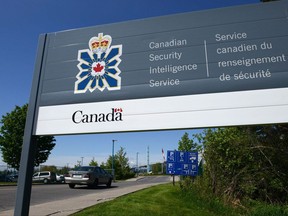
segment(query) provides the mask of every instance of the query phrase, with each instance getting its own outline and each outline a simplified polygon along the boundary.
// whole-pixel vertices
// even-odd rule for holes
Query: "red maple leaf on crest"
[[[95,68],[94,66],[93,69],[95,72],[101,72],[104,67],[103,65],[102,67],[100,63],[98,63]]]

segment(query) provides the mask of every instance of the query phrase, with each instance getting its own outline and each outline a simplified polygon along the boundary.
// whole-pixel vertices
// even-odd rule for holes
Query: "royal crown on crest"
[[[103,37],[103,33],[99,33],[97,38],[96,36],[91,38],[89,41],[89,47],[91,51],[99,56],[103,53],[105,53],[107,49],[109,49],[110,46],[112,42],[112,40],[111,36],[107,35],[104,35]]]

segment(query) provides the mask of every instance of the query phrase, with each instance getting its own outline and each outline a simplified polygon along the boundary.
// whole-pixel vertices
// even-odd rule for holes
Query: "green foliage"
[[[166,172],[164,169],[164,165],[161,163],[156,163],[151,165],[152,167],[152,172],[153,174],[157,174],[162,173],[162,167],[163,169],[163,173],[167,173]]]
[[[211,212],[211,215],[231,216],[235,215],[241,215],[247,211],[243,211],[243,209],[239,208],[234,208],[233,206],[227,205],[220,199],[212,193],[210,192],[205,191],[202,184],[199,185],[197,182],[200,179],[196,179],[187,177],[182,180],[179,183],[181,191],[180,196],[188,200],[201,209],[205,209],[206,212]]]
[[[36,154],[35,152],[34,166],[38,166],[46,161],[48,158],[55,145],[56,139],[53,137],[55,136],[37,136],[36,141],[37,145]],[[21,151],[22,149],[22,144],[21,146]],[[24,133],[23,134],[24,136]],[[23,144],[23,141],[22,142]]]
[[[98,166],[98,162],[94,159],[94,156],[93,159],[90,161],[89,166]]]
[[[41,166],[41,170],[38,171],[50,171],[56,173],[58,173],[58,170],[56,166],[52,165],[53,166]]]
[[[66,166],[60,168],[53,165],[52,166],[48,166],[44,165],[46,166],[40,166],[40,170],[36,169],[35,171],[49,171],[59,174],[67,174],[70,170],[70,168]]]
[[[285,205],[269,204],[256,201],[251,201],[246,203],[245,204],[246,208],[250,210],[249,211],[247,214],[247,216],[288,216],[288,205]]]
[[[16,106],[14,110],[7,114],[3,116],[0,122],[2,125],[0,129],[0,148],[2,152],[3,161],[10,165],[12,168],[19,169],[23,140],[28,105],[27,104],[20,107]],[[38,136],[36,141],[37,143],[37,149],[35,154],[35,158],[34,165],[37,166],[40,164],[45,162],[48,158],[52,149],[54,148],[55,144],[55,140],[53,136]]]
[[[110,169],[111,167],[106,166],[106,165],[103,161],[100,165],[101,168],[106,169]]]
[[[120,147],[120,149],[114,156],[114,162],[115,178],[119,180],[123,179],[127,179],[133,177],[134,177],[134,173],[131,172],[130,169],[128,161],[129,162],[128,156],[127,158],[125,150],[123,147]],[[111,169],[112,167],[112,156],[109,156],[108,160],[107,160],[105,168],[107,169]]]
[[[288,177],[287,173],[288,167],[288,163],[287,126],[283,125],[272,125],[268,126],[232,127],[213,129],[207,129],[202,135],[202,141],[205,150],[204,155],[205,161],[204,172],[204,176],[207,180],[208,184],[212,191],[215,195],[224,199],[229,202],[233,202],[247,198],[251,199],[260,200],[271,203],[284,203],[288,201]]]
[[[62,168],[57,170],[58,175],[59,174],[63,174],[63,175],[68,173],[70,170],[70,168],[66,166],[62,167]]]
[[[229,216],[233,215],[258,216],[288,216],[288,205],[268,204],[264,202],[250,200],[243,200],[242,202],[239,200],[235,200],[231,203],[223,202],[223,199],[215,194],[213,194],[208,182],[206,180],[208,179],[201,176],[199,176],[195,179],[189,178],[185,178],[178,182],[180,187],[181,193],[181,197],[184,198],[191,199],[189,200],[195,204],[192,205],[202,206],[208,211],[216,213],[220,216],[225,215]]]
[[[181,191],[185,193],[185,194],[190,193],[191,193],[194,191],[192,190],[194,186],[193,182],[194,184],[194,179],[189,177],[184,177],[180,182],[179,180],[179,184]]]
[[[189,138],[189,135],[186,131],[183,136],[182,136],[180,141],[179,139],[178,146],[178,150],[181,151],[196,151],[200,149],[200,147],[196,142],[195,144],[194,140]]]

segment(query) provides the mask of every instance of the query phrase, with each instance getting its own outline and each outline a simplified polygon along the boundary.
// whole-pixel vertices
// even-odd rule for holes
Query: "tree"
[[[183,136],[182,136],[180,141],[179,139],[178,146],[178,150],[181,151],[195,151],[199,149],[199,147],[197,143],[194,143],[193,139],[189,139],[189,135],[186,131]]]
[[[7,114],[3,116],[0,123],[2,124],[0,131],[0,148],[2,152],[3,161],[10,165],[13,168],[19,170],[20,165],[20,161],[22,148],[26,117],[28,107],[27,103],[21,107],[16,106],[14,110]],[[35,156],[34,166],[39,166],[39,164],[44,163],[48,158],[52,149],[54,148],[56,139],[52,136],[38,136],[36,139],[37,147],[36,151]]]
[[[128,156],[127,158],[125,150],[123,147],[120,147],[120,149],[114,156],[114,165],[115,175],[116,179],[126,179],[131,177],[135,174],[131,172],[130,169],[128,161],[129,162]],[[107,169],[112,167],[112,156],[109,156],[109,157],[106,164]]]
[[[205,135],[203,141],[204,148],[205,150],[204,154],[205,162],[205,174],[208,179],[212,192],[218,196],[222,196],[224,193],[228,200],[232,200],[236,195],[238,191],[240,195],[241,187],[242,183],[246,180],[244,174],[248,172],[252,167],[246,166],[251,164],[253,159],[251,154],[246,146],[244,146],[247,140],[245,134],[236,128],[221,128],[213,130],[211,129],[206,130]]]
[[[288,148],[287,144],[288,138],[288,129],[287,125],[270,125],[268,126],[254,126],[230,127],[205,130],[202,141],[205,149],[204,156],[205,160],[204,175],[209,187],[213,193],[219,197],[225,198],[228,201],[240,200],[246,197],[253,199],[260,200],[272,203],[283,203],[288,201],[288,177],[287,173],[288,165]]]
[[[254,193],[253,196],[269,202],[288,202],[288,177],[287,173],[288,167],[288,124],[283,124],[281,125],[250,126],[246,130],[248,135],[255,134],[256,140],[252,145],[252,149],[258,157],[257,159],[260,167],[261,173],[258,173],[258,177],[257,188]]]
[[[154,163],[156,164],[152,164],[152,170],[153,174],[155,174],[162,173],[162,167],[164,169],[163,164],[164,163]],[[165,172],[164,171],[163,169],[164,174]]]
[[[58,170],[56,166],[55,165],[49,166],[46,165],[39,168],[42,168],[38,171],[50,171],[56,173],[58,173]]]
[[[90,161],[89,166],[98,166],[98,162],[96,161],[94,157],[92,157],[94,158]]]

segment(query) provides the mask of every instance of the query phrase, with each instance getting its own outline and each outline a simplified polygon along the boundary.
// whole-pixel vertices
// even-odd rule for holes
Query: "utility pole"
[[[137,152],[136,155],[136,174],[138,178],[139,172],[138,158],[139,152]]]
[[[113,138],[112,143],[112,173],[114,181],[115,181],[115,177],[114,166],[114,142],[118,140],[114,140]]]
[[[150,170],[149,159],[149,145],[147,148],[147,173],[148,175]]]

